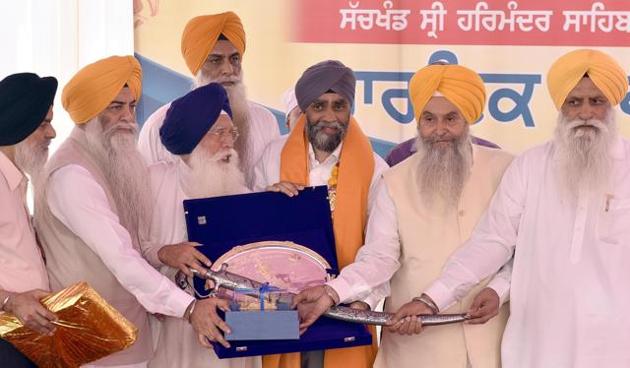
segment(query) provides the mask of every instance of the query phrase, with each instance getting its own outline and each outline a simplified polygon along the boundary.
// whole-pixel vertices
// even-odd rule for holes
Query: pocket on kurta
[[[598,239],[605,243],[614,244],[626,245],[630,246],[630,198],[622,198],[618,199],[613,197],[613,198],[608,199],[599,215],[597,226]]]

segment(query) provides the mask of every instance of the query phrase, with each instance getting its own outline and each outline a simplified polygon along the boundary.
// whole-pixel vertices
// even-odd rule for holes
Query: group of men
[[[418,139],[396,151],[405,156],[391,169],[373,150],[352,113],[356,81],[353,71],[338,61],[326,60],[307,68],[295,85],[296,112],[288,137],[280,137],[277,122],[265,108],[246,99],[241,63],[245,50],[245,32],[237,15],[231,12],[192,18],[182,34],[182,54],[195,80],[195,89],[159,109],[147,121],[139,134],[134,110],[141,95],[142,68],[133,56],[112,56],[83,67],[63,88],[61,102],[75,124],[72,134],[47,161],[48,145],[56,134],[51,125],[57,80],[28,73],[11,75],[0,82],[0,310],[12,313],[29,327],[42,334],[54,334],[56,316],[40,304],[41,297],[84,280],[138,328],[138,340],[129,348],[91,363],[89,367],[463,367],[624,367],[630,364],[625,344],[630,337],[630,292],[625,288],[630,252],[630,143],[619,136],[613,108],[627,95],[627,76],[613,58],[597,50],[575,50],[555,61],[547,76],[547,86],[559,113],[555,137],[515,158],[502,150],[472,143],[469,126],[480,119],[487,95],[479,74],[463,66],[438,63],[421,68],[409,81],[409,94],[418,128]],[[385,298],[385,311],[395,314],[379,343],[356,348],[219,360],[208,341],[230,347],[223,334],[231,329],[217,314],[228,309],[228,302],[215,296],[201,301],[174,285],[174,273],[207,268],[212,263],[187,238],[182,200],[270,190],[296,197],[305,186],[328,185],[340,275],[324,285],[303,290],[295,300],[304,330],[334,304],[349,303],[355,308],[371,309]],[[423,329],[418,314],[469,313],[467,323]],[[0,359],[13,367],[32,366],[29,360],[0,338]],[[32,221],[25,203],[28,173],[35,187],[35,212]]]

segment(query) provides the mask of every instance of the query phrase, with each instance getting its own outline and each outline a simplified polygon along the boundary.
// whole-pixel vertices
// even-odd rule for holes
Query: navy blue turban
[[[296,84],[295,88],[295,92],[298,103],[302,111],[306,111],[307,107],[316,99],[330,90],[341,95],[347,99],[352,107],[354,101],[356,80],[353,71],[340,62],[335,60],[328,60],[316,64],[306,69]]]
[[[39,127],[46,116],[53,102],[58,84],[55,77],[45,77],[41,78],[37,75],[32,73],[18,73],[6,77],[0,83],[0,146],[14,145],[25,139]]]
[[[212,83],[205,86],[197,88],[184,96],[172,102],[168,110],[163,124],[160,130],[161,141],[168,151],[176,155],[190,154],[217,120],[222,111],[233,117],[226,91],[220,84]]]

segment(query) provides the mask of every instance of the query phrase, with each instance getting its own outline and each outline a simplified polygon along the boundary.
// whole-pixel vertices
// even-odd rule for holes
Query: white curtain
[[[55,101],[53,125],[58,133],[51,146],[51,153],[66,138],[74,125],[61,105],[60,98],[63,85],[82,67],[101,58],[113,55],[133,54],[133,7],[132,0],[0,0],[0,79],[17,72],[33,72],[43,76],[54,76],[59,80],[59,86]]]

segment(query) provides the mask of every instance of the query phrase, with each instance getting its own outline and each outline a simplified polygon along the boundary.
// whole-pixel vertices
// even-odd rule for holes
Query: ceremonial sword
[[[192,273],[200,278],[212,281],[214,285],[213,289],[217,291],[220,287],[232,291],[237,290],[247,290],[246,295],[258,298],[260,294],[259,290],[267,284],[259,282],[227,271],[227,264],[222,264],[220,271],[214,271],[208,268],[205,272],[201,273],[194,269],[190,269]],[[394,313],[381,312],[355,309],[342,306],[333,306],[322,315],[334,319],[354,323],[385,326],[389,325],[394,316]],[[438,314],[434,315],[421,315],[417,316],[422,322],[422,326],[432,326],[456,323],[465,321],[469,319],[468,314]],[[278,302],[283,302],[290,305],[295,294],[291,293],[284,293],[280,295]]]

